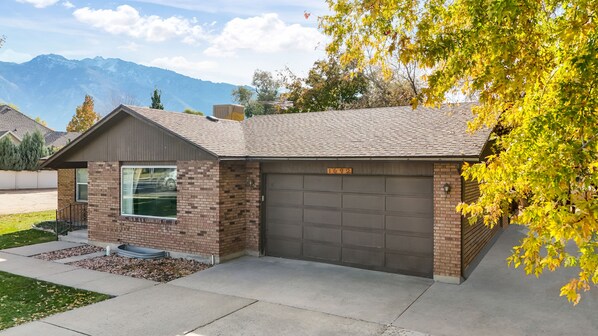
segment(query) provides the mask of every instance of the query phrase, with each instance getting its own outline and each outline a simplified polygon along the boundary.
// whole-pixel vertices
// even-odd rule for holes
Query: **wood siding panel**
[[[272,162],[262,162],[262,173],[302,174],[326,174],[326,169],[331,167],[340,168],[353,168],[353,175],[406,176],[433,176],[433,163],[425,162],[390,162],[368,161],[276,161]]]
[[[462,240],[463,244],[462,253],[462,260],[463,270],[466,270],[468,266],[470,266],[472,262],[492,239],[499,229],[499,225],[496,225],[491,229],[485,226],[482,219],[479,220],[474,224],[470,226],[468,218],[463,218],[462,223]],[[473,181],[463,181],[463,201],[467,203],[476,201],[480,195],[480,191],[477,182]]]
[[[113,162],[122,161],[136,161],[143,162],[152,161],[156,162],[194,160],[215,160],[214,156],[186,142],[155,126],[128,115],[123,115],[108,122],[91,137],[83,140],[77,147],[78,149],[73,151],[64,158],[62,162],[109,161]]]

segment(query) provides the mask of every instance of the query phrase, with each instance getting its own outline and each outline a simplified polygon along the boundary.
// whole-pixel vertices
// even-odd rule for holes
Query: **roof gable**
[[[28,133],[32,133],[38,130],[44,136],[53,131],[53,130],[37,122],[21,112],[7,105],[0,105],[0,131],[11,131],[16,136],[21,139]]]
[[[177,134],[151,121],[147,120],[124,106],[121,106],[102,119],[86,132],[72,141],[47,160],[42,166],[56,168],[67,168],[75,166],[81,166],[83,162],[94,161],[155,161],[170,162],[180,160],[207,160],[216,158],[213,154],[182,138]]]
[[[9,138],[14,144],[19,144],[21,141],[21,139],[13,134],[11,131],[0,131],[0,139],[1,139],[5,137]]]

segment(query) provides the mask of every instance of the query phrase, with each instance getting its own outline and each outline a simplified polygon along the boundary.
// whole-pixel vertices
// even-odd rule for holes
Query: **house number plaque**
[[[327,168],[327,174],[342,175],[348,175],[353,174],[353,169],[351,168]]]

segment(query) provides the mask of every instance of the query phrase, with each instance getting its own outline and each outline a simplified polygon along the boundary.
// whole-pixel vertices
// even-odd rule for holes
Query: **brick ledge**
[[[119,220],[133,222],[143,223],[164,224],[170,224],[174,225],[178,224],[178,220],[172,219],[149,218],[148,217],[128,216],[122,216],[122,215],[118,217]]]

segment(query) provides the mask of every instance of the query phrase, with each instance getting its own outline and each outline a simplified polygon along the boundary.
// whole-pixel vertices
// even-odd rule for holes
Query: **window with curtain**
[[[177,172],[176,167],[155,167],[123,166],[121,170],[121,214],[124,215],[176,219],[177,192]]]
[[[84,168],[76,169],[76,202],[88,202],[88,169]]]

